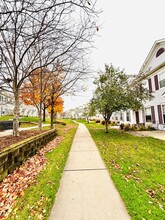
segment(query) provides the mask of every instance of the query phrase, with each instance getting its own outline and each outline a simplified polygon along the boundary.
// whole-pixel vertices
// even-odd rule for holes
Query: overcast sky
[[[165,38],[165,0],[98,0],[97,7],[103,11],[99,17],[99,23],[102,26],[98,32],[99,36],[94,38],[94,46],[97,48],[91,53],[90,58],[96,71],[104,70],[104,64],[112,64],[116,67],[120,67],[121,69],[125,69],[125,72],[129,74],[137,74],[139,71],[146,57],[155,41],[159,39]],[[64,97],[64,111],[82,105],[86,103],[91,99],[92,95],[93,87],[91,82],[88,87],[88,89],[85,93],[81,93],[77,96],[70,96]]]

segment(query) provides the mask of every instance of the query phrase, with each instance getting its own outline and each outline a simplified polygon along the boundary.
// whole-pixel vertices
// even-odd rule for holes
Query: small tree
[[[99,75],[98,79],[94,81],[94,83],[97,87],[94,93],[94,95],[91,102],[95,107],[95,109],[99,111],[103,116],[105,121],[105,125],[106,133],[108,133],[108,123],[113,112],[130,109],[136,110],[141,108],[142,106],[142,102],[146,100],[150,97],[149,91],[143,88],[142,84],[137,83],[136,85],[132,86],[128,82],[128,78],[125,74],[123,70],[121,71],[118,67],[117,69],[112,66],[105,65],[105,72],[101,72]]]
[[[53,111],[54,113],[54,120],[56,117],[58,112],[59,113],[63,113],[63,105],[64,103],[62,98],[60,97],[58,97],[55,102],[54,105]],[[51,105],[51,103],[47,108],[47,112],[50,113],[51,113],[51,107],[52,109]]]

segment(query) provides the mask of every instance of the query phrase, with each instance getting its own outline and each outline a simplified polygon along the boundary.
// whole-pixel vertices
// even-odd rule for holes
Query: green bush
[[[146,131],[147,130],[145,126],[146,125],[139,125],[137,130],[142,131]]]
[[[132,124],[131,128],[129,128],[133,131],[136,131],[137,129],[137,124]]]
[[[121,123],[120,125],[120,129],[123,130],[124,128],[124,123]]]
[[[150,125],[147,127],[148,132],[149,131],[157,130],[155,128]]]
[[[124,127],[124,131],[129,131],[130,129],[130,124],[125,124]]]
[[[110,121],[110,125],[113,126],[117,126],[117,123],[114,121]]]
[[[105,120],[104,120],[100,123],[103,125],[105,125]],[[110,125],[110,121],[108,121],[109,126]]]
[[[91,121],[95,121],[95,119],[91,118],[93,119],[88,119]]]
[[[102,121],[101,124],[104,125],[105,125],[105,121]]]

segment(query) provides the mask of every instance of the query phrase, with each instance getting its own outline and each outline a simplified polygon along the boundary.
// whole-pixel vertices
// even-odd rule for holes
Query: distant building
[[[13,102],[14,104],[13,99],[14,98],[10,97],[12,96],[4,93],[0,93],[0,116],[5,115],[9,115],[13,114]]]
[[[82,118],[85,116],[83,114],[87,105],[85,103],[84,105],[77,107],[73,109],[71,109],[65,112],[65,118],[72,118],[79,119],[77,118]]]
[[[14,105],[14,99],[12,95],[8,93],[2,92],[0,94],[0,116],[5,115],[13,115]],[[36,116],[38,115],[37,112],[36,108],[34,106],[28,105],[28,106],[22,103],[21,105],[20,103],[20,115],[25,116]]]

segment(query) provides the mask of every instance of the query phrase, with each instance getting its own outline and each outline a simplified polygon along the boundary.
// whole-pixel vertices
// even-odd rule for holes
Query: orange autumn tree
[[[57,113],[63,113],[63,103],[64,103],[62,98],[60,97],[58,97],[55,102],[53,110],[54,110],[55,115],[55,117]],[[50,104],[47,108],[47,112],[50,113],[51,113],[51,106]]]
[[[33,72],[32,73],[29,78],[27,82],[25,83],[24,84],[21,90],[21,94],[20,95],[23,102],[27,105],[33,105],[37,108],[38,114],[38,127],[40,131],[42,128],[42,108],[43,104],[46,99],[49,94],[50,96],[49,86],[50,88],[50,81],[51,75],[47,69],[43,68],[39,68]]]
[[[60,110],[59,104],[60,105],[62,110],[63,102],[60,96],[61,83],[60,80],[62,79],[61,74],[62,71],[56,68],[55,71],[51,72],[44,68],[39,68],[34,72],[33,72],[29,78],[28,82],[24,83],[23,87],[21,90],[21,98],[26,105],[35,105],[38,111],[38,119],[39,117],[38,123],[38,127],[40,131],[42,128],[42,108],[43,110],[43,115],[45,115],[45,109],[49,107],[50,110],[51,108],[51,129],[53,126],[53,115],[59,107]],[[58,107],[55,107],[57,103]]]

